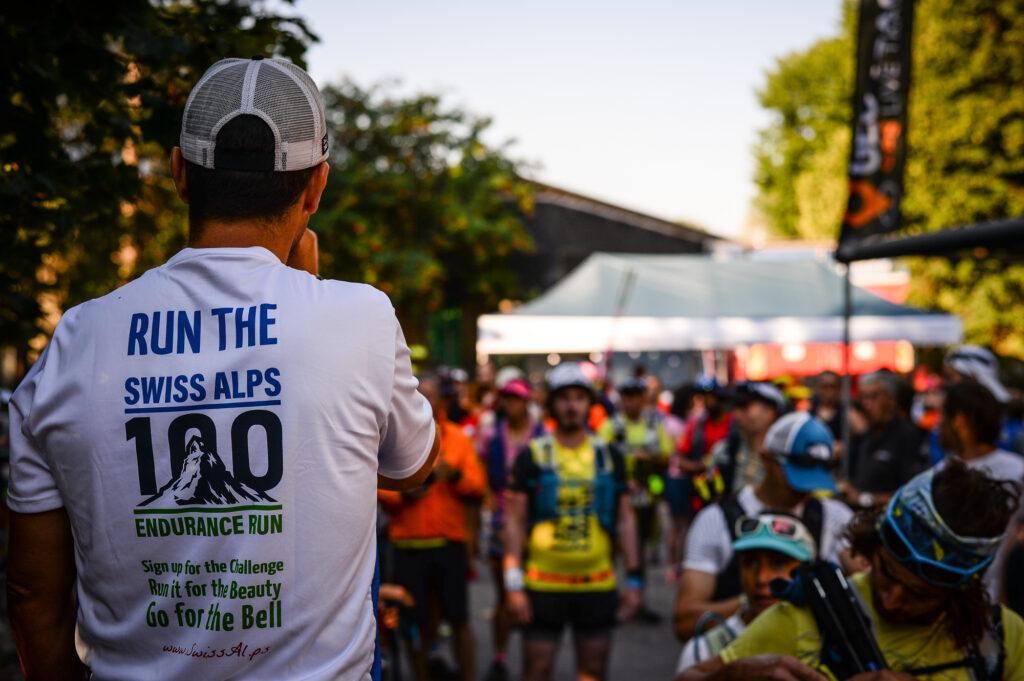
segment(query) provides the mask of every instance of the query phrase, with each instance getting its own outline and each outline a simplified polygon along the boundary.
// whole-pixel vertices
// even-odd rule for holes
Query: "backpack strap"
[[[737,520],[746,514],[734,494],[728,494],[719,500],[718,502],[724,514],[730,543],[736,540],[735,529]]]
[[[531,441],[531,448],[535,463],[542,469],[554,469],[554,442],[551,435],[545,435]]]
[[[613,441],[620,446],[624,444],[626,439],[626,428],[625,423],[620,414],[616,414],[613,418]]]
[[[707,452],[705,430],[707,419],[705,414],[701,414],[694,424],[693,433],[690,444],[690,459],[696,461],[702,460]]]
[[[591,443],[595,453],[595,466],[597,474],[610,472],[612,467],[611,462],[611,456],[608,445],[596,437],[591,437]]]
[[[822,550],[822,544],[824,505],[820,498],[813,496],[805,503],[801,518],[803,522],[814,539],[819,556]]]

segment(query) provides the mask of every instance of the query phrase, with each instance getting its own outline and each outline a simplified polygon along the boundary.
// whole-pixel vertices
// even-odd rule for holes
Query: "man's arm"
[[[619,498],[617,520],[617,537],[622,552],[627,574],[627,587],[623,592],[618,616],[623,620],[630,620],[635,616],[642,606],[643,583],[640,568],[640,549],[636,526],[635,512],[631,502],[629,494],[621,494]]]
[[[682,641],[686,641],[694,635],[697,622],[706,612],[714,612],[727,619],[737,612],[740,606],[739,596],[720,601],[712,601],[717,579],[714,574],[692,569],[685,569],[680,580],[674,615],[674,625],[677,638]]]
[[[791,656],[785,655],[760,655],[743,659],[727,665],[717,656],[684,671],[676,677],[674,681],[825,681],[826,677]]]
[[[505,566],[521,567],[521,559],[524,551],[528,500],[527,495],[521,492],[507,491],[505,501],[504,563]]]
[[[86,668],[77,656],[74,639],[75,623],[74,585],[75,581],[74,544],[69,520],[65,510],[61,509],[33,514],[10,513],[10,531],[7,588],[9,615],[23,674],[28,681],[61,681],[86,678]]]
[[[514,621],[523,625],[533,619],[529,601],[523,589],[522,557],[526,539],[528,500],[526,493],[510,490],[506,492],[505,503],[504,551],[503,566],[508,609]],[[515,582],[511,579],[515,575]]]
[[[636,526],[635,513],[628,494],[621,494],[619,498],[617,520],[617,534],[627,572],[638,570],[640,566],[640,557]]]
[[[419,470],[410,476],[399,480],[391,478],[378,474],[378,489],[402,492],[413,489],[423,484],[436,464],[440,449],[440,438],[438,430],[435,428],[434,436],[431,451],[426,460]]]

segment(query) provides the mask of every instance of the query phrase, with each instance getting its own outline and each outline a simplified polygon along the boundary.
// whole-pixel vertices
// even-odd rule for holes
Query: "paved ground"
[[[676,587],[665,584],[664,569],[654,569],[650,575],[647,599],[650,608],[663,616],[663,622],[658,625],[625,624],[616,630],[612,653],[609,681],[669,681],[672,677],[681,646],[677,642],[671,630],[671,615]],[[488,574],[479,574],[477,581],[471,586],[470,604],[477,647],[479,675],[482,679],[493,656],[489,620],[494,602],[493,590]],[[571,642],[567,634],[563,639],[556,668],[556,681],[575,681]],[[520,644],[518,636],[514,636],[510,651],[510,670],[516,679],[520,670]]]

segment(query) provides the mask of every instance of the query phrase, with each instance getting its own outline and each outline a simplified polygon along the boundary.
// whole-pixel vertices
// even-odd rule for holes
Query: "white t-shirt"
[[[698,513],[687,535],[684,568],[717,575],[727,568],[733,554],[731,533],[727,527],[725,513],[718,504],[712,504]],[[822,536],[819,557],[838,563],[839,554],[847,547],[842,535],[853,514],[845,504],[832,499],[822,499]],[[736,495],[736,500],[746,515],[755,516],[767,508],[756,495],[752,486],[747,485]],[[798,516],[802,514],[803,508],[803,503],[790,511]]]
[[[1004,450],[997,449],[984,456],[964,461],[966,466],[973,469],[982,470],[991,477],[998,480],[1006,480],[1024,484],[1024,457]],[[994,602],[999,602],[1001,591],[1005,561],[1012,543],[1004,541],[1000,547],[991,565],[987,570],[984,579],[988,591]],[[937,463],[937,468],[943,468],[945,461]]]
[[[186,249],[130,284],[66,312],[49,345],[12,398],[10,507],[16,512],[35,513],[66,507],[76,544],[79,650],[98,681],[199,679],[296,680],[370,679],[376,627],[371,591],[376,561],[375,517],[378,473],[399,479],[415,473],[429,456],[434,426],[429,403],[418,393],[403,335],[387,296],[369,286],[320,279],[285,266],[266,248]]]
[[[697,635],[692,638],[684,645],[677,663],[677,674],[717,656],[730,643],[746,630],[746,624],[738,611],[721,624],[702,634]]]

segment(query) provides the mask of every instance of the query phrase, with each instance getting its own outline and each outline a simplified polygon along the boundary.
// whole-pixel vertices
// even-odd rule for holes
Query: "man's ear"
[[[171,155],[171,166],[172,176],[177,193],[183,202],[188,203],[188,194],[187,179],[185,163],[180,147],[175,146],[172,150]]]
[[[962,442],[966,442],[969,439],[964,436],[972,431],[971,426],[965,414],[961,413],[957,413],[953,417],[951,424],[956,435]]]
[[[329,165],[325,160],[316,168],[302,197],[302,209],[304,213],[311,215],[317,212],[322,194],[325,188],[329,172]]]

